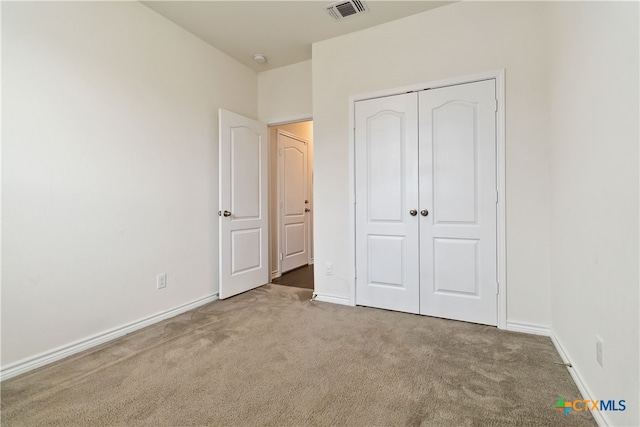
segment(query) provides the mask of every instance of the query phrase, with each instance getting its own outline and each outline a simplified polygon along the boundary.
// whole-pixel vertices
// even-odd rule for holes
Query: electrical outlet
[[[167,285],[167,275],[166,273],[162,273],[157,275],[157,289],[161,289],[166,287]]]
[[[596,336],[596,359],[599,364],[603,367],[603,348],[604,344],[602,339],[598,336]]]
[[[326,262],[325,265],[325,275],[330,276],[334,275],[333,274],[333,263],[331,262]]]

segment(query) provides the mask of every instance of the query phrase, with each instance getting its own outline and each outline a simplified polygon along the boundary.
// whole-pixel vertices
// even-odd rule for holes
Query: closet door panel
[[[409,212],[418,208],[417,94],[404,94],[395,96],[357,102],[355,107],[356,121],[355,140],[356,184],[356,304],[414,313],[419,313],[419,294],[418,217]]]
[[[496,268],[496,150],[495,127],[495,80],[478,82],[424,91],[419,94],[420,128],[420,209],[429,211],[428,216],[421,216],[420,231],[420,313],[428,315],[492,325],[497,325]]]
[[[477,220],[477,172],[478,168],[477,159],[477,141],[475,137],[475,125],[476,115],[475,105],[459,100],[453,100],[432,110],[432,153],[433,195],[434,203],[438,208],[434,213],[434,223],[439,224],[458,224],[462,223],[475,224]]]

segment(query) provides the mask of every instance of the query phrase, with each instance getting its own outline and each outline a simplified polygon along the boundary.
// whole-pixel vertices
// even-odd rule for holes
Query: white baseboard
[[[279,270],[276,270],[271,272],[270,279],[271,280],[281,277],[282,275]]]
[[[552,331],[550,337],[556,349],[564,363],[571,365],[571,367],[567,367],[568,371],[584,400],[597,400],[590,391],[578,370],[574,367],[562,345],[553,332]],[[609,427],[607,426],[615,425],[609,421],[603,411],[590,411],[597,424],[601,427]]]
[[[323,302],[325,302],[337,304],[351,306],[351,305],[348,298],[341,297],[329,295],[326,295],[314,293],[314,295],[313,300]]]
[[[139,320],[122,326],[75,342],[10,364],[0,369],[0,382],[8,379],[46,365],[115,339],[135,331],[183,313],[218,299],[218,293],[211,295]]]
[[[538,325],[518,322],[507,322],[506,330],[517,332],[546,336],[550,337],[557,351],[564,363],[571,365],[567,369],[573,381],[576,385],[584,400],[597,400],[591,392],[582,378],[579,372],[572,364],[566,352],[558,339],[550,328]],[[613,425],[602,411],[590,411],[599,427],[606,427]]]
[[[534,324],[518,322],[511,322],[507,321],[506,326],[506,330],[516,332],[526,333],[531,334],[545,336],[551,336],[551,331],[549,327]]]

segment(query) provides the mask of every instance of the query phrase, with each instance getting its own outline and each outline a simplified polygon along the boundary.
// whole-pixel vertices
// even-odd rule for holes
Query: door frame
[[[492,79],[496,80],[496,97],[497,101],[496,124],[496,171],[498,198],[497,205],[497,276],[498,282],[497,311],[497,328],[506,329],[507,280],[506,269],[506,165],[505,146],[506,142],[505,119],[505,69],[497,69],[481,73],[384,90],[349,96],[349,217],[349,263],[351,270],[348,278],[349,292],[349,305],[356,306],[356,247],[355,234],[356,230],[355,211],[356,192],[355,169],[355,102],[370,99],[457,85]]]
[[[273,254],[271,250],[271,241],[269,245],[269,262],[270,280],[278,278],[282,276],[280,258],[280,237],[277,231],[279,227],[279,221],[278,221],[275,234],[278,234],[276,244],[277,253]],[[290,124],[309,121],[313,121],[313,117],[311,114],[293,115],[292,116],[280,117],[263,121],[269,129],[273,127]],[[276,182],[278,178],[277,156],[274,167],[269,160],[268,177],[270,184],[275,176]],[[307,237],[310,246],[309,253],[310,264],[315,263],[312,254],[313,245],[310,238],[312,231],[310,226]],[[313,180],[308,181],[308,195],[310,196],[312,213],[313,215]],[[277,139],[272,141],[270,130],[268,140],[270,154],[274,147],[277,149]],[[277,257],[277,265],[278,267],[276,271],[271,270],[272,260],[272,256]],[[273,202],[274,195],[269,191],[269,197],[270,203]],[[278,190],[276,187],[276,198]]]
[[[278,265],[278,274],[282,275],[282,259],[281,255],[283,252],[282,244],[283,244],[282,210],[281,199],[284,181],[282,170],[280,166],[280,136],[282,135],[296,140],[305,144],[307,151],[307,176],[305,177],[308,181],[309,174],[309,149],[310,143],[304,139],[289,132],[278,129],[276,131],[276,141],[275,141],[277,153],[276,168],[277,179],[276,190],[276,197],[277,205],[276,209],[277,221],[277,239]],[[307,253],[307,265],[311,264],[311,245],[309,221],[309,214],[305,216],[306,225],[305,240],[305,249]],[[308,182],[305,188],[307,200],[311,200],[309,193],[311,184]],[[307,206],[311,209],[311,202]]]

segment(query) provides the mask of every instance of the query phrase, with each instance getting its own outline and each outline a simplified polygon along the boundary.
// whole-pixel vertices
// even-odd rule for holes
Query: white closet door
[[[419,216],[415,215],[418,209],[418,185],[417,94],[412,93],[376,99],[356,102],[355,109],[356,120],[355,143],[356,183],[356,304],[414,313],[419,313],[419,283],[418,228]]]
[[[477,82],[425,91],[419,93],[420,127],[420,283],[420,314],[493,325],[497,324],[496,225],[496,189],[495,80]]]

